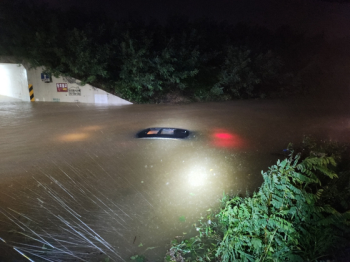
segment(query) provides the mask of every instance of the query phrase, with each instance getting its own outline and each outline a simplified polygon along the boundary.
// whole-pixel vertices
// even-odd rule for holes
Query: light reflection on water
[[[136,254],[143,254],[151,260],[162,260],[171,239],[178,235],[187,236],[196,232],[192,225],[210,208],[217,208],[222,193],[244,193],[253,190],[261,184],[260,170],[265,169],[284,155],[278,155],[289,142],[300,142],[303,135],[314,134],[321,137],[348,141],[348,112],[346,108],[328,110],[322,104],[316,105],[294,101],[238,101],[240,102],[175,105],[139,105],[123,107],[95,107],[91,105],[48,103],[6,103],[0,106],[0,171],[1,209],[4,214],[0,215],[3,227],[0,237],[7,240],[15,239],[12,229],[17,230],[29,221],[17,214],[20,213],[33,220],[30,227],[47,240],[49,233],[55,240],[57,245],[68,245],[75,253],[91,251],[94,244],[103,251],[84,255],[90,256],[89,261],[101,259],[105,253],[118,260],[125,259]],[[190,139],[181,141],[169,140],[139,140],[134,137],[137,131],[151,126],[166,126],[183,128],[195,131]],[[21,238],[22,243],[30,245],[27,238]],[[18,225],[14,225],[8,218],[14,220]],[[83,234],[87,239],[82,238],[77,232]]]

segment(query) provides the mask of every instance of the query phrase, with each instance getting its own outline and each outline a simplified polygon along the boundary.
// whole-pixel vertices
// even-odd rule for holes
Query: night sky
[[[310,34],[314,33],[325,32],[326,36],[332,39],[346,36],[350,36],[350,3],[337,3],[345,0],[330,0],[326,1],[318,0],[147,0],[70,0],[34,0],[34,1],[47,3],[51,6],[65,9],[70,6],[75,5],[90,11],[99,10],[103,10],[107,12],[111,15],[119,18],[128,16],[130,14],[134,16],[144,18],[153,17],[163,21],[170,14],[180,14],[195,18],[206,16],[218,20],[226,20],[233,23],[240,22],[249,22],[255,24],[263,25],[271,29],[274,29],[282,25],[287,24],[298,30],[306,32]]]

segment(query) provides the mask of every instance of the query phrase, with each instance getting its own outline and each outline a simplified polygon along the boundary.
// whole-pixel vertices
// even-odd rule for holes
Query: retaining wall
[[[92,103],[99,104],[122,105],[128,105],[132,103],[114,95],[108,93],[98,88],[92,86],[88,84],[81,86],[80,81],[69,77],[51,77],[51,81],[49,82],[42,81],[41,76],[44,68],[31,69],[20,64],[10,63],[0,63],[0,95],[18,99],[25,101],[61,102],[69,102]]]
[[[27,71],[28,79],[28,83],[33,85],[35,101],[56,102],[70,102],[93,103],[106,104],[121,105],[125,105],[132,104],[130,102],[108,93],[100,89],[87,84],[83,86],[79,85],[80,81],[73,78],[67,77],[51,77],[52,82],[46,83],[41,80],[41,74],[43,70],[41,67],[36,69],[30,69]]]

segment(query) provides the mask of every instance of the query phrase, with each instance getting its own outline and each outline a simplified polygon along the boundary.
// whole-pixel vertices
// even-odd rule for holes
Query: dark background
[[[181,14],[192,18],[209,17],[216,20],[226,20],[233,23],[242,22],[248,22],[254,24],[258,24],[273,29],[285,24],[289,25],[298,30],[312,34],[324,32],[327,37],[331,39],[347,36],[350,36],[350,3],[346,0],[241,0],[150,0],[146,1],[138,0],[64,0],[36,0],[35,2],[42,3],[46,3],[50,6],[65,9],[75,5],[82,9],[90,12],[101,11],[106,11],[108,14],[117,18],[124,18],[130,15],[140,18],[145,19],[152,17],[164,21],[166,17],[172,14]]]

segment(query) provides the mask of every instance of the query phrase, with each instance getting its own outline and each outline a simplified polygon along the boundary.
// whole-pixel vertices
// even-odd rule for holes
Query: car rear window
[[[164,129],[166,128],[162,129],[161,134],[166,135],[173,135],[175,130],[176,129],[170,129],[168,128]]]

